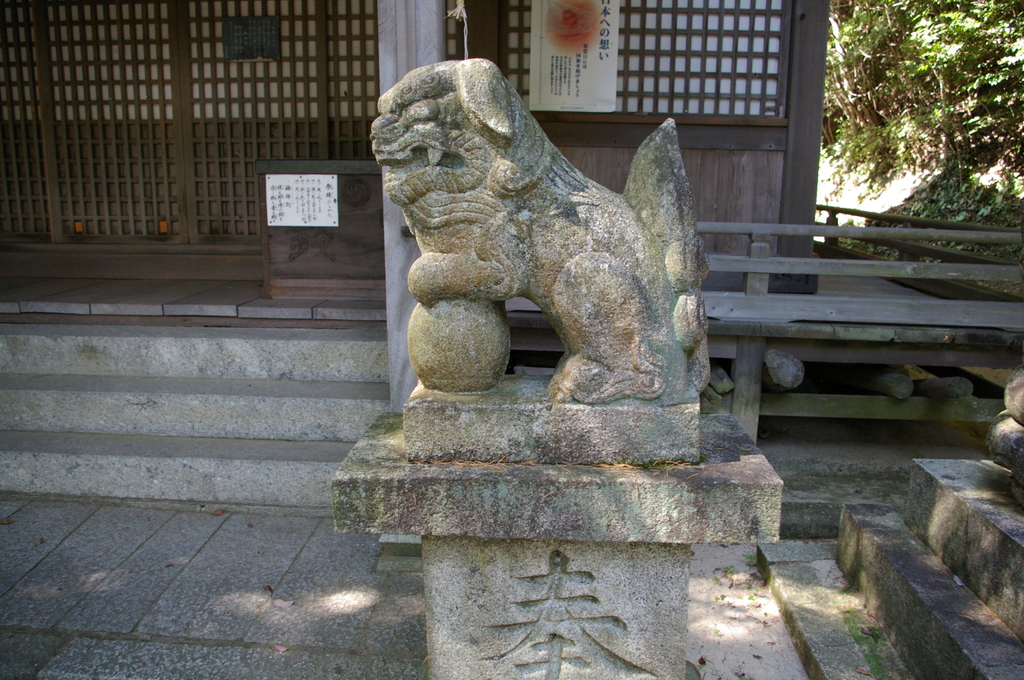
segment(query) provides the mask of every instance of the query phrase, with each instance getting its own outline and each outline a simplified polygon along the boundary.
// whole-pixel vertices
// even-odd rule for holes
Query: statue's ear
[[[488,139],[501,147],[508,147],[513,141],[512,101],[508,91],[508,85],[497,66],[486,59],[472,59],[459,62],[456,72],[456,81],[458,94],[467,115]]]

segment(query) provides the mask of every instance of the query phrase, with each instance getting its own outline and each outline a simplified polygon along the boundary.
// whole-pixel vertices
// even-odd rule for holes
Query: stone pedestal
[[[423,567],[427,610],[428,650],[431,680],[520,680],[525,677],[602,680],[660,677],[677,680],[686,678],[685,649],[689,545],[704,542],[772,542],[777,541],[783,483],[730,414],[700,416],[697,464],[675,463],[648,467],[460,461],[408,463],[401,415],[386,414],[374,424],[340,467],[332,483],[335,528],[341,532],[423,534]]]
[[[586,678],[590,680],[616,680],[685,677],[687,591],[690,546],[675,544],[578,542],[431,537],[424,539],[424,574],[431,680],[464,680],[472,678]]]
[[[698,434],[699,403],[660,406],[636,400],[602,405],[571,403],[552,403],[548,395],[549,378],[536,376],[504,376],[496,388],[481,394],[449,394],[418,386],[404,407],[404,434],[410,461],[427,462],[466,460],[515,463],[530,462],[567,464],[622,463],[641,465],[663,461],[700,462]]]

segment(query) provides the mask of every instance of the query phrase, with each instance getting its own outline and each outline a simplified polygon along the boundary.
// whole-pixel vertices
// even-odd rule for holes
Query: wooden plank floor
[[[935,299],[927,294],[917,290],[880,278],[848,276],[820,276],[817,296],[860,297],[882,298],[889,297]]]
[[[332,320],[383,321],[386,317],[384,300],[329,300],[322,298],[294,299],[265,299],[260,297],[260,284],[251,281],[50,279],[15,277],[0,277],[0,314],[34,313],[39,314],[129,316],[225,317],[272,320]],[[859,298],[872,308],[883,306],[887,300],[896,306],[919,302],[935,305],[939,304],[937,298],[883,279],[837,276],[820,278],[819,292],[805,300],[819,305],[831,298]],[[509,303],[508,310],[537,311],[532,303],[518,298]],[[1019,324],[1015,322],[1009,326],[1016,329]],[[952,300],[948,311],[957,303]],[[999,328],[1006,323],[994,323]]]
[[[260,283],[247,281],[121,280],[56,279],[0,277],[0,314],[38,314],[132,316],[196,316],[262,319],[315,319],[375,321],[385,320],[385,302],[381,300],[267,299],[260,298]]]

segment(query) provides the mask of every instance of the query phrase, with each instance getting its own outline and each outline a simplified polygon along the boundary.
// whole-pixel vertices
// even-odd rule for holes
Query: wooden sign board
[[[225,61],[273,60],[280,61],[280,33],[279,18],[275,16],[263,16],[251,17],[222,17],[222,42]]]
[[[383,195],[380,173],[372,174],[328,174],[264,175],[267,228],[264,297],[318,299],[384,299],[385,285],[383,222]],[[279,197],[290,193],[280,188],[291,186],[291,206],[282,205],[288,200]],[[295,186],[308,189],[305,196],[294,191]],[[316,200],[327,202],[316,208],[309,207]],[[295,178],[302,178],[306,183],[294,184]],[[327,210],[328,205],[336,207],[333,213]]]
[[[338,176],[331,174],[273,174],[267,176],[265,181],[267,213],[267,224],[271,227],[339,227]],[[356,186],[361,187],[366,183],[359,179]]]

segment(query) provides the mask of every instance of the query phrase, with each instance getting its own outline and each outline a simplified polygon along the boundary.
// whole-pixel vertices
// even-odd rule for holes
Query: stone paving
[[[372,569],[380,551],[376,536],[335,534],[330,518],[187,512],[83,503],[7,501],[0,506],[0,618],[0,678],[31,678],[60,679],[104,677],[131,678],[354,678],[372,680],[416,680],[425,652],[422,583],[419,574],[378,574]]]
[[[280,680],[326,678],[353,680],[419,680],[426,648],[421,575],[373,571],[380,549],[376,536],[334,533],[330,518],[239,513],[230,511],[197,512],[68,501],[0,500],[0,680],[39,678],[43,680],[167,680],[184,678]],[[701,661],[704,679],[746,677],[761,680],[804,680],[805,676],[775,606],[749,566],[753,546],[696,546],[691,581],[690,660]]]

